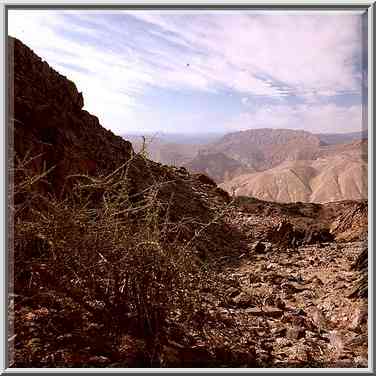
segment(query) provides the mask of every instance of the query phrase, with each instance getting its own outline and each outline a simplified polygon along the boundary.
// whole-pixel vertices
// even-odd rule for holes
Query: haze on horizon
[[[360,12],[329,11],[325,12],[256,12],[174,11],[10,10],[8,14],[8,34],[20,39],[59,72],[75,82],[85,101],[85,109],[97,116],[104,127],[118,134],[142,132],[189,133],[220,133],[252,128],[279,128],[302,129],[317,133],[337,133],[362,131],[365,127],[364,116],[366,105],[367,52],[362,43],[364,20]]]

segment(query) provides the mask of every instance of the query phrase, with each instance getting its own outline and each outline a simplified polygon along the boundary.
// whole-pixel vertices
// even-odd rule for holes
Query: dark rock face
[[[362,236],[367,233],[368,219],[368,200],[364,200],[356,203],[345,211],[339,216],[336,219],[331,226],[331,233],[335,236],[337,241],[348,241],[361,240]]]
[[[284,219],[279,222],[274,228],[270,230],[268,236],[267,235],[268,240],[272,242],[281,246],[291,247],[295,247],[304,245],[315,244],[319,244],[325,242],[330,242],[334,241],[334,237],[327,228],[319,228],[301,227],[295,226],[290,222]]]
[[[204,174],[203,174],[197,173],[199,174],[195,174],[195,175],[199,181],[203,184],[210,185],[208,186],[216,187],[217,185],[211,178]]]
[[[299,232],[295,230],[293,224],[286,220],[281,220],[277,225],[277,226],[269,231],[268,240],[272,242],[281,246],[292,247],[298,244],[297,242],[303,237]]]
[[[110,172],[130,158],[132,150],[131,144],[103,128],[96,117],[83,110],[84,103],[82,94],[78,91],[74,83],[50,68],[48,64],[36,55],[30,49],[17,39],[9,38],[10,64],[10,80],[11,94],[9,98],[13,98],[14,107],[10,115],[9,127],[14,129],[14,148],[16,156],[22,158],[27,154],[30,158],[37,157],[31,162],[34,173],[40,173],[44,170],[55,166],[49,177],[50,186],[44,188],[56,192],[62,192],[66,183],[65,179],[68,175],[86,173],[93,175]]]
[[[356,259],[351,268],[351,269],[359,272],[359,275],[355,284],[355,286],[349,296],[351,298],[357,297],[366,298],[368,297],[368,247],[365,247]]]

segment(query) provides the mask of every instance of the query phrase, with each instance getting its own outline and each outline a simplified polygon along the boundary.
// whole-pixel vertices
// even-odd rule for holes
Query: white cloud
[[[327,14],[315,15],[292,14],[288,15],[263,15],[251,16],[239,14],[228,14],[192,17],[186,20],[180,15],[144,14],[136,14],[142,20],[147,21],[179,36],[184,43],[188,43],[206,53],[206,59],[202,63],[203,73],[216,81],[229,86],[241,92],[263,95],[275,95],[280,93],[269,83],[276,80],[292,87],[295,93],[316,91],[334,94],[340,91],[360,92],[360,83],[354,75],[354,59],[360,54],[361,38],[361,19],[359,15],[331,15]],[[273,78],[267,81],[259,78],[260,74]]]
[[[150,87],[182,91],[187,90],[214,93],[224,88],[241,95],[243,104],[249,104],[248,98],[253,95],[274,98],[282,98],[290,94],[298,95],[311,105],[311,112],[322,97],[330,98],[340,93],[360,93],[360,79],[354,71],[354,63],[360,51],[360,17],[345,15],[258,14],[230,13],[181,14],[150,12],[134,12],[10,10],[8,20],[9,34],[18,37],[61,73],[73,80],[84,94],[86,110],[96,114],[104,126],[120,133],[126,126],[125,122],[134,120],[142,104],[142,96]],[[114,20],[108,18],[110,14],[132,16],[133,21],[143,21],[144,25],[135,30],[119,17]],[[270,122],[290,124],[293,112],[280,108],[281,118],[265,118]],[[319,117],[320,123],[325,123],[323,116],[328,116],[327,125],[333,117],[338,118],[339,110],[331,110],[329,105]],[[76,23],[67,23],[66,15],[75,16]],[[264,115],[261,111],[257,118],[260,122]],[[93,40],[99,40],[100,46]],[[155,112],[159,109],[148,109]]]
[[[259,108],[252,112],[243,112],[226,125],[226,130],[239,130],[263,128],[274,128],[303,129],[315,133],[339,133],[361,131],[365,125],[362,122],[362,106],[356,105],[349,107],[341,107],[333,104],[317,105],[304,105],[303,104],[294,106],[284,105],[264,106]]]

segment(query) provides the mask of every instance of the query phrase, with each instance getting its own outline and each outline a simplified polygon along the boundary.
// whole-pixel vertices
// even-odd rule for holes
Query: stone
[[[351,317],[350,323],[348,327],[350,330],[357,331],[359,330],[362,323],[366,322],[368,313],[367,312],[365,308],[363,308],[357,307]]]
[[[260,254],[264,254],[266,251],[266,246],[263,242],[257,241],[258,242],[254,243],[252,249],[255,253]]]
[[[290,339],[299,339],[304,337],[305,335],[305,329],[301,327],[297,326],[293,326],[288,328],[286,333],[286,337]]]
[[[367,368],[368,366],[368,359],[362,356],[356,356],[354,360],[356,366],[360,368]]]
[[[111,362],[110,359],[104,356],[93,356],[88,359],[88,361],[89,363],[94,364],[101,364],[101,365],[110,363]]]
[[[277,318],[275,317],[280,317],[283,315],[283,311],[277,308],[267,306],[262,308],[256,307],[247,308],[245,311],[245,312],[255,316],[265,316],[272,317]]]
[[[240,290],[239,289],[234,287],[231,287],[226,290],[226,295],[230,298],[234,298],[240,294]]]
[[[265,315],[276,318],[281,317],[284,313],[285,312],[281,309],[276,307],[266,306],[267,307],[263,307],[263,311],[265,314]]]
[[[241,292],[241,293],[233,298],[232,301],[235,305],[241,308],[246,308],[253,304],[253,299],[251,296],[244,292]]]

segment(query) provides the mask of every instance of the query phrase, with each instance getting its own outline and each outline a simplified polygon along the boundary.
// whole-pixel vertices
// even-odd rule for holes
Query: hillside
[[[147,155],[153,161],[167,165],[179,167],[191,161],[197,154],[202,145],[183,142],[179,143],[170,141],[164,137],[156,135],[157,136],[145,136],[145,142],[141,136],[122,136],[131,141],[135,151],[140,152],[144,147]]]
[[[368,209],[367,201],[352,201],[326,204],[280,204],[244,197],[232,198],[205,175],[151,161],[143,153],[137,154],[130,143],[104,129],[96,117],[83,110],[84,100],[74,83],[51,68],[19,40],[9,38],[10,62],[10,103],[14,103],[8,125],[15,153],[10,153],[8,204],[9,221],[8,236],[9,251],[8,344],[9,368],[107,368],[188,367],[287,368],[368,367],[366,274]]]
[[[367,169],[367,158],[365,152],[368,146],[366,142],[355,143],[320,149],[320,157],[314,160],[308,160],[292,162],[288,161],[268,170],[239,176],[220,186],[230,192],[234,190],[236,195],[247,195],[270,201],[285,202],[326,202],[367,198],[367,182],[368,178]]]
[[[108,353],[124,366],[139,362],[151,365],[156,361],[146,355],[150,346],[155,347],[160,337],[166,335],[165,320],[176,309],[187,309],[196,298],[196,290],[186,291],[196,282],[186,280],[193,276],[200,285],[201,263],[234,249],[241,236],[221,219],[226,210],[227,196],[208,178],[199,174],[191,175],[184,170],[161,165],[134,153],[130,143],[104,129],[96,117],[82,109],[84,102],[74,83],[52,69],[19,40],[10,38],[8,42],[12,57],[10,64],[11,97],[15,101],[8,126],[10,131],[14,130],[14,153],[11,160],[10,212],[13,216],[10,225],[14,225],[14,252],[11,256],[15,273],[11,288],[15,292],[13,329],[18,338],[12,362],[18,366],[58,366],[79,360],[67,360],[79,345],[82,351],[77,356],[86,364],[101,365],[101,357]],[[33,329],[24,316],[40,309],[46,311],[50,324]],[[66,357],[44,358],[39,346],[50,346],[50,351],[64,351]],[[133,352],[119,352],[119,340],[126,338]],[[44,342],[28,348],[28,341],[35,337],[35,329]],[[67,346],[64,335],[72,330],[75,334]],[[177,287],[171,295],[171,286]],[[60,335],[62,341],[54,340]],[[163,289],[170,290],[167,296]],[[88,345],[92,350],[84,350]]]
[[[210,153],[200,152],[189,162],[183,165],[191,172],[204,173],[210,177],[218,183],[224,182],[228,181],[237,176],[247,173],[253,172],[253,169],[244,166],[239,162],[227,156],[223,153],[217,152]]]
[[[360,132],[340,133],[334,133],[332,134],[328,133],[316,134],[319,138],[322,143],[328,145],[347,143],[349,143],[358,140],[364,140],[368,139],[368,130],[364,130]]]
[[[254,129],[231,133],[226,135],[216,142],[212,143],[208,148],[211,152],[221,152],[249,167],[253,168],[257,171],[264,170],[274,167],[282,162],[286,160],[303,160],[312,159],[320,145],[320,140],[317,136],[305,131],[297,131],[285,129],[266,129]]]
[[[314,134],[304,131],[295,131],[284,129],[262,129],[236,132],[222,136],[217,135],[217,139],[212,135],[205,135],[195,137],[187,135],[164,135],[146,136],[144,147],[142,136],[130,136],[134,149],[139,152],[143,146],[149,158],[155,161],[169,165],[186,167],[191,172],[206,174],[219,184],[235,179],[234,185],[238,185],[240,181],[244,182],[248,174],[264,171],[266,173],[250,177],[249,184],[242,184],[245,188],[241,190],[239,194],[254,193],[256,197],[286,202],[294,201],[295,197],[307,202],[314,199],[330,201],[341,199],[357,199],[365,196],[356,190],[352,192],[347,189],[332,189],[323,198],[321,193],[311,195],[312,189],[319,185],[321,180],[335,182],[337,178],[335,172],[337,168],[327,169],[327,163],[314,163],[313,161],[341,155],[342,159],[347,158],[351,161],[360,155],[364,162],[368,161],[368,145],[366,132],[359,132],[340,134]],[[310,187],[309,175],[314,170],[314,175],[323,175],[316,183],[312,182],[315,187]],[[273,187],[276,176],[283,181],[284,187]],[[289,169],[281,173],[286,163],[290,163]],[[223,187],[232,193],[231,188],[226,183]],[[294,161],[299,162],[299,171],[290,172],[298,167]],[[299,194],[287,193],[287,189]]]

